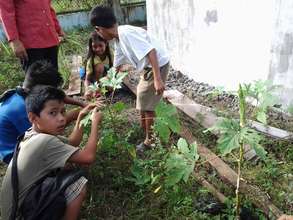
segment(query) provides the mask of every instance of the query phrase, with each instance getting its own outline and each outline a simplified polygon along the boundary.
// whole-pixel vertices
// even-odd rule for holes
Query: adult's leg
[[[28,60],[22,61],[21,60],[22,69],[26,72],[30,65],[37,61],[42,60],[46,60],[51,63],[57,70],[58,68],[58,46],[53,46],[55,47],[45,48],[34,48],[28,49],[26,50],[28,55]]]
[[[30,65],[34,63],[36,61],[45,59],[46,51],[44,48],[33,48],[31,49],[27,49],[26,51],[28,55],[28,60],[21,60],[21,65],[24,72],[26,72]]]
[[[45,59],[52,63],[52,64],[58,71],[58,53],[59,47],[57,46],[52,46],[54,47],[46,48],[46,50]]]
[[[66,220],[77,220],[79,216],[80,211],[82,204],[85,199],[86,195],[86,185],[85,185],[78,196],[68,204],[66,210],[65,209],[65,214],[63,219]]]

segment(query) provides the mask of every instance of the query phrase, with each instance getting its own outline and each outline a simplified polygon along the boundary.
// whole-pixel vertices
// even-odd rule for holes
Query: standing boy
[[[149,148],[153,142],[151,137],[152,133],[151,131],[155,116],[154,109],[162,97],[169,68],[169,58],[166,52],[161,48],[159,44],[155,39],[148,35],[147,31],[138,27],[127,25],[118,26],[113,10],[109,7],[97,6],[91,11],[90,18],[91,24],[94,26],[98,34],[103,38],[107,40],[115,39],[115,50],[113,66],[119,70],[122,64],[128,63],[133,65],[137,71],[144,71],[137,88],[137,97],[136,108],[140,111],[141,117],[141,124],[145,132],[145,139],[141,144],[137,146],[137,150],[142,151],[146,148]]]
[[[65,95],[63,91],[51,86],[35,86],[26,99],[26,108],[28,113],[29,119],[32,124],[32,128],[26,132],[24,137],[19,146],[20,148],[17,161],[18,177],[19,186],[18,193],[18,204],[21,204],[30,190],[36,182],[54,170],[60,168],[64,168],[67,163],[86,165],[90,165],[95,161],[97,146],[99,125],[102,117],[101,113],[95,108],[92,114],[92,120],[91,131],[87,142],[83,150],[78,147],[82,139],[83,131],[81,124],[81,120],[94,106],[88,106],[79,113],[76,123],[72,133],[68,139],[60,136],[64,131],[66,123],[64,101]],[[64,217],[65,220],[77,220],[82,203],[85,197],[87,180],[82,177],[67,188],[65,192],[65,196],[67,204]],[[13,191],[11,181],[12,163],[10,163],[3,180],[1,191],[1,214],[2,220],[8,220],[11,214],[13,197]]]

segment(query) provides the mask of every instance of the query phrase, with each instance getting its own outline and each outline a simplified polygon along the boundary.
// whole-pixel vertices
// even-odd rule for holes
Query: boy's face
[[[38,132],[54,135],[59,135],[63,133],[65,128],[66,123],[65,112],[64,102],[63,101],[55,100],[50,100],[46,102],[44,107],[42,111],[40,113],[40,117],[35,114],[30,112],[29,115],[33,125],[34,129]]]
[[[98,26],[95,26],[95,29],[99,36],[106,40],[112,40],[114,37],[112,32],[113,32],[111,28],[106,28]]]

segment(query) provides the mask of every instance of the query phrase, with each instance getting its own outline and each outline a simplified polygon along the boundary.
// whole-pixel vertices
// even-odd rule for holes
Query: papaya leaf
[[[167,187],[176,185],[181,179],[185,182],[187,182],[190,175],[193,171],[194,170],[195,162],[199,159],[199,155],[197,153],[197,145],[193,144],[189,146],[186,140],[182,138],[180,138],[177,143],[177,146],[174,146],[172,151],[166,161],[165,165],[166,169],[165,173],[167,177],[166,176],[165,182]]]
[[[225,155],[232,152],[232,150],[239,148],[240,144],[239,145],[240,136],[238,132],[236,131],[224,134],[218,139],[218,148],[223,156],[224,155]]]
[[[176,133],[180,132],[180,125],[176,108],[174,106],[166,104],[166,103],[162,101],[156,106],[155,113],[156,111],[156,116],[154,125],[154,129],[157,134],[162,138],[164,142],[168,142],[169,137],[172,131]]]
[[[256,117],[256,119],[260,122],[264,124],[267,124],[267,116],[265,112],[263,111],[258,111]]]

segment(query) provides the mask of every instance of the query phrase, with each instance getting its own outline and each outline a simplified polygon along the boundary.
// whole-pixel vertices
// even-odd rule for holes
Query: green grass
[[[80,11],[89,10],[93,7],[98,4],[100,4],[104,1],[102,0],[74,0],[76,1],[68,0],[53,0],[52,3],[53,8],[55,9],[56,13],[63,13],[76,11]]]
[[[7,43],[5,43],[1,42],[0,47],[0,83],[0,94],[1,94],[6,90],[14,87],[20,85],[24,78],[24,73],[21,68],[19,60],[13,55],[12,51]]]

